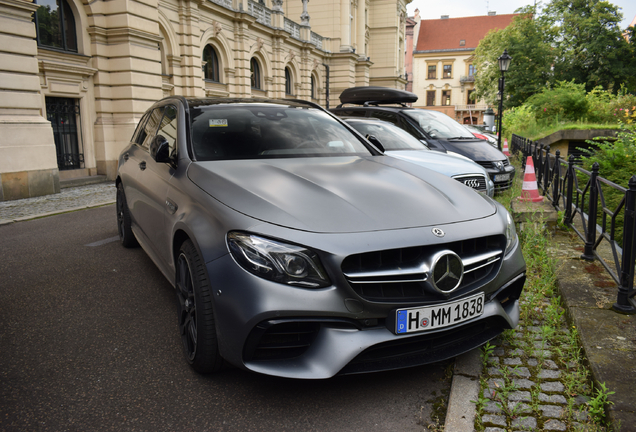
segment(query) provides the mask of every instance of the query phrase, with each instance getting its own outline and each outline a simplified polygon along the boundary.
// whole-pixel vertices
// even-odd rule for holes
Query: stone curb
[[[476,405],[471,401],[477,401],[479,397],[480,385],[479,377],[482,371],[482,362],[480,356],[480,348],[477,348],[456,358],[455,363],[444,429],[445,431],[462,432],[473,432],[476,413]]]
[[[92,204],[70,208],[56,210],[49,212],[33,215],[26,216],[14,219],[0,220],[0,226],[9,224],[17,222],[21,222],[40,218],[54,215],[72,212],[87,209],[105,206],[106,205],[114,204],[117,201],[113,200]]]

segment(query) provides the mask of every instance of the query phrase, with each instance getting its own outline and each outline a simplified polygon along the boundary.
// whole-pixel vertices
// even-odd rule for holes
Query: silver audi
[[[186,361],[199,373],[217,372],[225,361],[237,367],[269,375],[311,379],[416,366],[443,360],[473,349],[519,323],[519,299],[525,280],[525,266],[511,216],[500,204],[450,178],[415,164],[384,155],[358,132],[317,105],[305,101],[242,99],[191,99],[172,96],[154,104],[142,118],[130,142],[120,155],[117,181],[117,226],[124,247],[141,246],[175,288],[179,334]]]

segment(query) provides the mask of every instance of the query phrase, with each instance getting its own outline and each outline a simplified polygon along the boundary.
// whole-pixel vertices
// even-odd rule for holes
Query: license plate
[[[510,174],[498,174],[494,176],[494,180],[495,182],[508,181],[510,178]]]
[[[396,323],[396,333],[401,334],[431,330],[446,327],[460,323],[482,315],[484,308],[484,294],[482,293],[460,300],[439,305],[426,307],[400,309],[396,311],[397,316]]]

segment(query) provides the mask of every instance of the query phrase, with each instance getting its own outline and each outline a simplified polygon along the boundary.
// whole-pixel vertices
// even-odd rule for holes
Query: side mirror
[[[385,150],[383,146],[379,140],[373,135],[368,135],[367,134],[366,139],[370,142],[376,147],[383,153],[385,152]]]
[[[170,150],[168,141],[165,137],[161,135],[157,135],[150,144],[149,149],[151,157],[158,163],[167,163],[171,162],[170,156],[169,154]]]

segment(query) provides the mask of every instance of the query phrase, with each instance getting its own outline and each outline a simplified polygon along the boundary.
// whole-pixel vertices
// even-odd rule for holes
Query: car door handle
[[[147,162],[143,161],[139,163],[139,167],[141,170],[145,170],[146,168],[146,163]]]
[[[169,199],[166,199],[165,203],[168,209],[168,212],[171,214],[175,214],[176,210],[178,209],[178,205]]]

